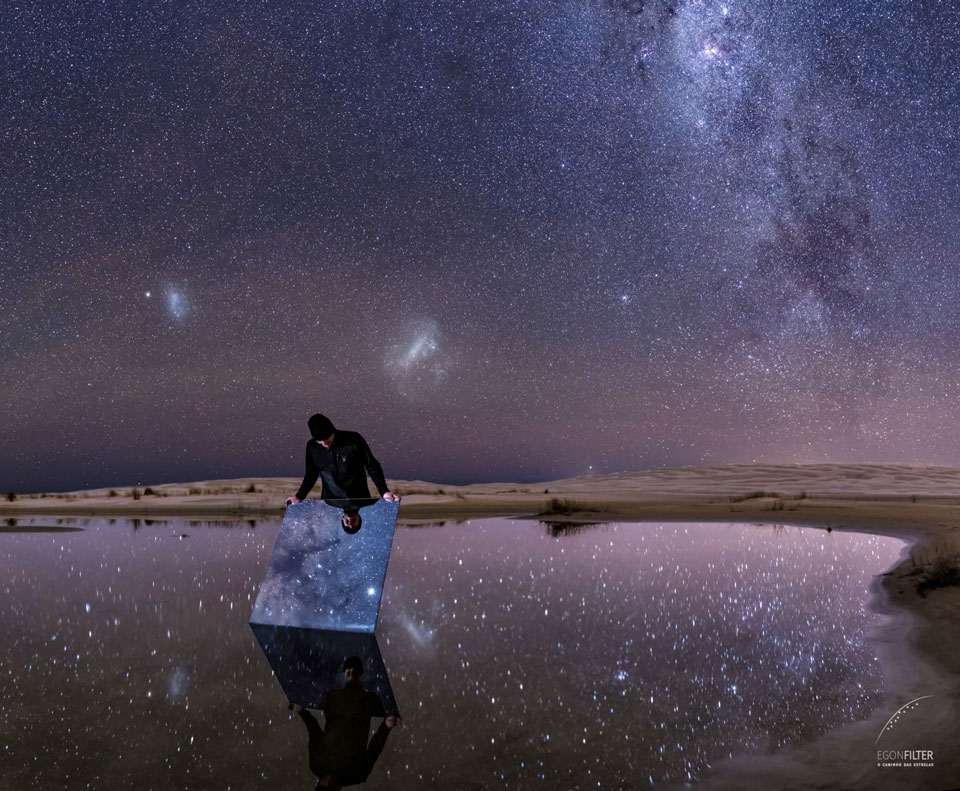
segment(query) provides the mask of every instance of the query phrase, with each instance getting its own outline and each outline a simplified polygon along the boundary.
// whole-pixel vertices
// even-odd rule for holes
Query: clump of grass
[[[248,487],[245,490],[246,493],[256,493],[259,491],[258,490],[254,483],[250,483]]]
[[[129,495],[133,500],[137,501],[141,499],[142,493],[140,489],[135,487],[129,491]]]
[[[915,588],[921,596],[925,596],[928,591],[946,587],[960,586],[960,557],[955,556],[951,557],[940,556],[924,571]]]
[[[10,502],[14,502],[17,498],[17,494],[13,491],[9,491],[6,496],[6,499]]]
[[[447,494],[446,490],[442,488],[436,488],[432,489],[413,487],[394,487],[390,490],[399,496],[412,495],[442,495]]]
[[[191,495],[201,495],[203,492],[201,488],[199,487],[190,487],[188,494]]]
[[[143,492],[144,497],[145,496],[158,496],[158,494],[155,490],[150,487],[146,487]]]
[[[766,498],[774,498],[781,499],[781,494],[777,492],[770,492],[760,490],[752,492],[739,496],[733,496],[729,497],[729,502],[734,503],[742,502],[748,500]]]
[[[110,489],[107,496],[111,498],[117,497],[118,496],[118,492],[114,489]]]

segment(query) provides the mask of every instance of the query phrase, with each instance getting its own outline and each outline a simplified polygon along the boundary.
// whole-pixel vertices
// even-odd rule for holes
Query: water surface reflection
[[[708,764],[729,754],[762,751],[806,739],[867,713],[880,703],[881,674],[864,634],[877,619],[863,610],[871,577],[894,564],[902,544],[891,539],[806,529],[704,524],[613,524],[567,533],[528,522],[492,519],[432,527],[398,528],[386,581],[377,637],[405,725],[392,739],[363,788],[620,788],[702,775]],[[287,700],[247,623],[280,522],[196,524],[180,520],[144,522],[48,518],[20,519],[17,528],[43,525],[80,528],[76,533],[12,532],[0,536],[4,579],[2,704],[4,788],[237,788],[274,782],[306,790],[314,785],[303,746],[292,735]]]

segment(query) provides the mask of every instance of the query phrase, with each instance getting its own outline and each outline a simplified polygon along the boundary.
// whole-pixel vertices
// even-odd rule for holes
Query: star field
[[[960,464],[950,430],[960,418],[957,331],[960,325],[957,261],[960,11],[949,3],[579,2],[283,4],[243,2],[38,4],[0,8],[3,51],[0,210],[0,445],[0,485],[6,490],[49,490],[247,475],[298,475],[307,416],[318,410],[367,437],[390,477],[449,481],[528,480],[665,465],[736,462],[893,461]]]

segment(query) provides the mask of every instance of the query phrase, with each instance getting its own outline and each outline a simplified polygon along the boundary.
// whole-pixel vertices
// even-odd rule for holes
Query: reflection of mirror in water
[[[338,632],[251,624],[252,628],[293,710],[307,727],[310,770],[318,777],[317,788],[337,788],[364,782],[369,775],[386,742],[389,731],[399,722],[396,703],[376,637],[370,633]],[[383,718],[372,739],[368,742],[371,718]],[[309,710],[314,709],[323,711],[323,726]]]

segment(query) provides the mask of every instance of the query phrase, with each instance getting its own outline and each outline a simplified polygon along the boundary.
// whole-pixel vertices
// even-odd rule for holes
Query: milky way
[[[947,3],[583,2],[280,4],[250,3],[47,3],[0,10],[3,50],[0,210],[0,488],[19,491],[247,475],[298,475],[308,415],[323,410],[338,425],[363,432],[390,476],[447,480],[527,480],[664,465],[736,462],[895,461],[960,464],[950,429],[959,417],[957,252],[960,12]]]

